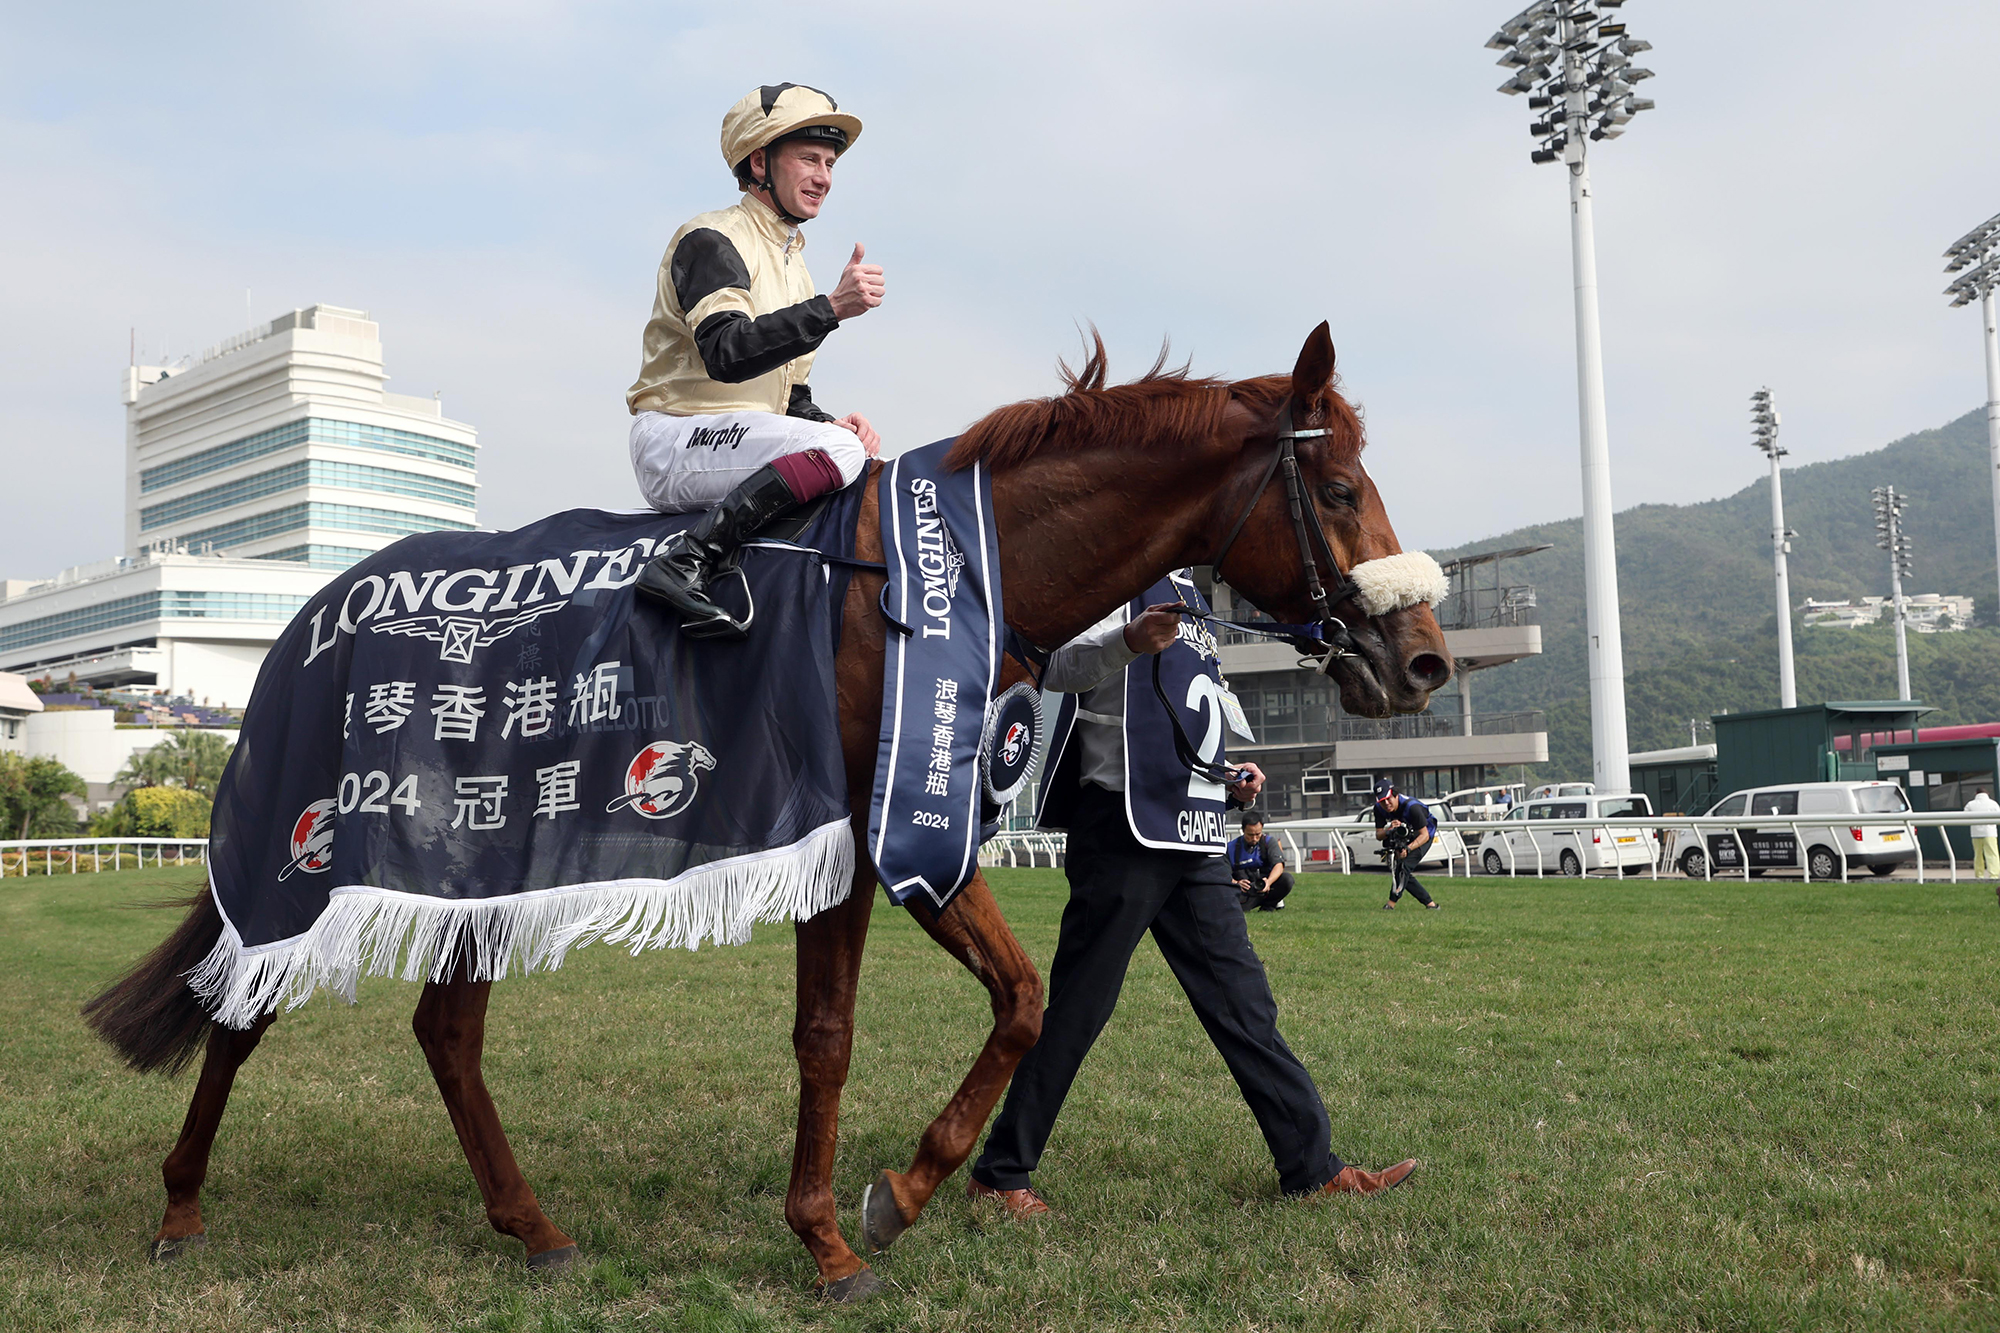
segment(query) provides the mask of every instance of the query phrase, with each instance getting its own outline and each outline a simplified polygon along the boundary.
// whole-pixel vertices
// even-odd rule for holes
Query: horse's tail
[[[82,1013],[91,1028],[137,1071],[176,1074],[183,1070],[203,1047],[215,1022],[187,982],[186,974],[207,957],[222,934],[222,917],[206,887],[184,905],[192,908],[177,929],[127,975],[83,1006]]]

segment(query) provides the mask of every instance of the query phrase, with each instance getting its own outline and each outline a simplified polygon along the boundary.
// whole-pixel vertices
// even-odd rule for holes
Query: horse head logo
[[[321,873],[330,868],[335,827],[335,800],[330,798],[311,803],[295,821],[290,840],[291,861],[279,873],[277,877],[281,882],[294,872]]]
[[[699,773],[716,767],[714,755],[702,744],[661,741],[650,744],[636,754],[626,769],[624,794],[607,804],[607,813],[631,808],[647,818],[665,819],[683,812],[694,802],[699,790]]]
[[[1004,766],[1011,769],[1020,763],[1029,740],[1030,732],[1026,723],[1014,722],[1008,729],[999,749],[1000,757]]]

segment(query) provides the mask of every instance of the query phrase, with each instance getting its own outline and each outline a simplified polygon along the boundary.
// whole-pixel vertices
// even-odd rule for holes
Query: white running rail
[[[107,869],[143,868],[149,863],[156,866],[206,863],[208,838],[71,838],[0,841],[0,877],[32,874],[55,875],[58,863],[65,866],[65,873],[95,872]]]
[[[1545,820],[1529,821],[1535,833],[1579,838],[1592,832],[1613,840],[1619,832],[1657,833],[1661,850],[1644,869],[1655,880],[1663,868],[1677,874],[1682,854],[1695,847],[1702,851],[1703,879],[1751,877],[1752,867],[1743,836],[1744,832],[1789,832],[1795,847],[1808,846],[1808,834],[1826,829],[1836,836],[1813,840],[1837,844],[1859,828],[1900,830],[1919,848],[1918,829],[1939,829],[1947,882],[1957,883],[1971,872],[1942,830],[1994,822],[1994,816],[1952,812],[1911,812],[1885,815],[1687,817]],[[1283,840],[1291,870],[1329,869],[1353,874],[1357,860],[1345,834],[1373,843],[1373,828],[1347,819],[1308,819],[1267,823],[1266,832]],[[1541,876],[1555,872],[1559,853],[1544,855],[1540,839],[1529,839],[1534,855],[1515,851],[1501,834],[1526,832],[1521,821],[1438,821],[1439,830],[1479,836],[1479,847],[1466,840],[1464,851],[1445,859],[1446,876],[1471,875],[1473,862],[1490,849],[1499,852],[1507,875]],[[979,860],[984,867],[1060,865],[1066,835],[1046,832],[1004,832],[984,843]],[[1726,835],[1735,844],[1739,865],[1718,872],[1707,850],[1709,835]],[[1918,882],[1927,882],[1929,865],[1921,855],[1897,866],[1914,868]],[[1799,865],[1767,868],[1799,871],[1808,882],[1817,878],[1803,861]],[[1846,855],[1837,857],[1841,882],[1852,879]]]

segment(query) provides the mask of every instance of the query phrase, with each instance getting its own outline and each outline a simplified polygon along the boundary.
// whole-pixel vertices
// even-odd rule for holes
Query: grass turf
[[[601,946],[575,955],[560,972],[495,987],[486,1071],[519,1155],[548,1212],[584,1246],[581,1270],[549,1283],[528,1277],[517,1244],[493,1234],[407,1024],[416,988],[373,981],[355,1009],[321,998],[277,1023],[237,1084],[204,1197],[210,1246],[171,1266],[143,1259],[163,1202],[157,1166],[177,1132],[192,1084],[130,1076],[81,1027],[76,1006],[168,930],[170,915],[129,907],[198,886],[199,870],[0,881],[0,1326],[9,1329],[1075,1329],[1988,1328],[2000,1326],[2000,1085],[1994,897],[1986,886],[1438,880],[1443,912],[1381,911],[1382,877],[1305,876],[1287,911],[1251,918],[1292,1045],[1319,1081],[1343,1156],[1374,1167],[1413,1154],[1425,1164],[1407,1187],[1379,1201],[1282,1201],[1255,1125],[1152,946],[1141,946],[1118,1013],[1081,1074],[1038,1179],[1058,1214],[1023,1226],[964,1200],[962,1173],[877,1268],[892,1291],[852,1310],[818,1306],[807,1291],[814,1269],[782,1218],[798,1087],[790,1053],[792,933],[765,927],[746,948],[630,958]],[[984,993],[896,910],[877,907],[835,1184],[851,1239],[861,1188],[881,1165],[900,1166],[984,1039]],[[998,871],[994,887],[1031,956],[1047,964],[1065,891],[1055,871]]]

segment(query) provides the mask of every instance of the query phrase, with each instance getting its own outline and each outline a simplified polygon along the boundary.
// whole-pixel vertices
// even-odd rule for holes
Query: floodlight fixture
[[[1587,162],[1589,145],[1621,138],[1638,112],[1653,109],[1654,101],[1633,96],[1634,84],[1653,74],[1632,68],[1631,57],[1652,47],[1629,33],[1622,19],[1622,0],[1537,0],[1504,23],[1485,45],[1501,54],[1497,63],[1514,72],[1497,90],[1509,96],[1528,95],[1532,164],[1565,163],[1570,184],[1584,521],[1586,622],[1592,725],[1593,767],[1598,792],[1629,791],[1630,774],[1602,364],[1591,191]]]
[[[1771,490],[1771,537],[1777,617],[1780,707],[1791,708],[1797,704],[1787,563],[1790,538],[1795,535],[1786,525],[1783,514],[1781,459],[1788,452],[1777,444],[1781,419],[1768,387],[1761,387],[1751,395],[1750,403],[1754,445],[1766,453],[1769,461]]]
[[[1960,274],[1945,290],[1954,308],[1977,302],[1980,306],[1987,391],[1986,412],[1996,552],[2000,552],[2000,309],[1995,295],[2000,292],[2000,215],[1993,216],[1953,243],[1945,252],[1946,272]]]
[[[1902,589],[1902,579],[1912,571],[1911,544],[1902,526],[1902,514],[1909,498],[1888,485],[1872,488],[1871,494],[1876,520],[1878,548],[1890,553],[1891,591],[1895,614],[1899,699],[1907,700],[1911,698],[1906,629],[1907,611]]]

